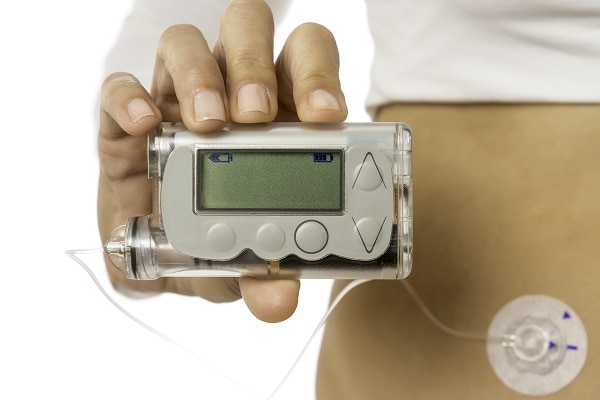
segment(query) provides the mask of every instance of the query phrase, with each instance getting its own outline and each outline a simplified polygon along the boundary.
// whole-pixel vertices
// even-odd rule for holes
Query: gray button
[[[220,252],[225,252],[232,249],[236,242],[236,235],[234,231],[231,227],[226,224],[222,223],[217,223],[210,228],[207,233],[207,242],[210,247],[214,250]]]
[[[270,252],[274,252],[278,251],[282,249],[285,243],[285,232],[277,225],[272,223],[268,223],[260,227],[256,235],[256,242],[259,247],[264,250]]]
[[[295,240],[298,247],[305,253],[313,254],[322,250],[326,245],[328,241],[328,232],[324,225],[317,221],[312,220],[304,222],[297,227],[295,234]]]
[[[383,224],[375,219],[373,218],[367,217],[361,219],[357,222],[355,221],[354,237],[357,241],[363,245],[368,254],[371,252],[375,246],[380,235]]]
[[[363,162],[363,163],[357,166],[354,172],[355,181],[353,187],[357,186],[361,189],[365,191],[372,191],[377,189],[383,182],[380,170],[378,168],[372,155],[368,153]]]

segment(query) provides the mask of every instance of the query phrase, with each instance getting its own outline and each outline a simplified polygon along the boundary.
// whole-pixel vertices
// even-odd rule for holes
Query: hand
[[[277,60],[273,62],[273,18],[269,7],[261,0],[233,0],[222,17],[218,40],[212,53],[199,29],[189,25],[179,25],[168,28],[159,41],[151,91],[147,92],[135,77],[126,73],[116,73],[107,77],[102,87],[98,143],[100,166],[98,197],[98,221],[102,240],[106,240],[113,229],[125,223],[127,217],[150,214],[151,210],[151,183],[147,178],[146,136],[163,121],[181,121],[192,131],[202,134],[209,134],[220,129],[229,121],[240,123],[256,123],[277,120],[321,122],[337,122],[346,119],[347,110],[338,75],[339,59],[336,43],[330,32],[319,24],[300,25],[288,38]],[[243,297],[250,311],[259,319],[271,322],[283,321],[293,314],[298,302],[299,282],[292,280],[262,280],[251,278],[165,278],[154,281],[134,281],[126,279],[122,273],[109,265],[109,272],[113,283],[118,289],[149,293],[166,291],[199,296],[217,302],[232,301]]]

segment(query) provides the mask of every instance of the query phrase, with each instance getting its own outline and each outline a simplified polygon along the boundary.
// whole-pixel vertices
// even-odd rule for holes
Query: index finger
[[[205,132],[214,131],[224,126],[227,120],[226,97],[223,79],[218,66],[201,32],[195,26],[182,24],[169,27],[163,34],[159,42],[152,86],[152,94],[165,119],[169,121],[183,121],[190,131]]]

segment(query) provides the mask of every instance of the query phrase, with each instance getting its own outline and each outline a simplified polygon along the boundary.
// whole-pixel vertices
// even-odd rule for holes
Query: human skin
[[[594,341],[600,334],[600,303],[597,297],[597,233],[600,229],[600,161],[596,149],[600,148],[599,106],[595,105],[479,105],[391,104],[378,111],[377,120],[406,122],[413,127],[415,235],[414,268],[409,280],[437,317],[457,330],[484,335],[494,314],[506,303],[525,294],[546,294],[563,300],[579,314],[587,329],[590,345],[587,364],[574,383],[547,399],[592,399],[600,390],[599,350]],[[325,28],[312,24],[302,25],[291,35],[276,63],[272,59],[273,20],[267,6],[261,1],[234,1],[225,12],[217,46],[211,52],[197,28],[178,25],[167,30],[160,41],[152,89],[149,94],[129,73],[111,74],[103,84],[98,142],[100,158],[98,217],[103,240],[130,216],[150,213],[150,184],[146,176],[146,135],[164,121],[183,121],[189,129],[208,136],[229,121],[248,123],[287,120],[326,122],[343,121],[347,112],[337,73],[339,62],[334,39]],[[319,365],[317,387],[318,399],[529,399],[508,389],[494,375],[486,359],[485,344],[449,336],[431,324],[398,282],[380,281],[360,285],[343,300],[327,322]],[[167,291],[207,298],[214,301],[231,301],[243,297],[250,310],[261,320],[276,322],[291,316],[298,302],[298,281],[261,281],[253,279],[162,279],[150,282],[130,281],[109,265],[112,281],[120,289],[147,292]],[[334,295],[347,283],[339,280],[334,286]]]
[[[151,182],[147,179],[146,138],[163,121],[182,121],[188,129],[199,134],[208,135],[221,129],[227,122],[246,123],[270,122],[276,120],[316,122],[339,122],[346,118],[347,110],[339,79],[339,57],[335,40],[330,32],[321,25],[309,23],[301,25],[290,34],[277,60],[273,60],[274,23],[270,8],[262,0],[235,0],[230,3],[223,15],[218,38],[213,51],[209,48],[200,30],[191,25],[179,25],[168,28],[159,40],[151,90],[147,91],[135,76],[127,73],[115,73],[107,77],[102,85],[98,139],[100,170],[98,188],[98,221],[101,238],[105,241],[113,230],[124,223],[128,217],[151,213]],[[300,283],[296,280],[262,280],[251,278],[166,278],[148,282],[128,280],[108,263],[109,274],[115,287],[121,291],[146,293],[169,292],[199,296],[215,302],[233,301],[242,297],[253,314],[264,322],[280,322],[293,314],[297,305]]]
[[[600,104],[406,104],[398,103],[382,107],[377,114],[378,121],[406,121],[413,130],[414,215],[414,243],[413,268],[408,280],[436,317],[450,327],[459,331],[485,337],[493,316],[507,303],[521,296],[543,294],[562,300],[580,316],[588,335],[587,360],[579,376],[562,390],[542,398],[552,400],[596,398],[600,388],[600,349],[595,341],[600,337],[600,300],[598,296],[598,233],[600,229],[600,156]],[[460,338],[445,333],[430,321],[399,282],[377,281],[364,284],[349,293],[329,319],[323,340],[317,384],[318,399],[524,399],[533,398],[512,391],[496,377],[487,359],[485,342]],[[347,283],[340,281],[334,285],[334,295]]]

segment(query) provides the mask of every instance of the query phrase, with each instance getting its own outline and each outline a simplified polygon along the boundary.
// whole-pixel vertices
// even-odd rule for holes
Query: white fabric
[[[372,73],[372,85],[367,102],[371,110],[379,105],[395,101],[450,102],[489,101],[518,102],[600,102],[600,3],[596,0],[395,0],[367,0],[369,20],[375,46]]]
[[[590,0],[366,0],[370,25],[375,45],[375,49],[367,105],[371,111],[381,104],[399,101],[448,102],[491,101],[518,102],[600,102],[600,1]],[[107,58],[106,72],[125,71],[135,73],[148,88],[151,77],[157,42],[163,30],[174,23],[191,23],[202,29],[210,45],[214,43],[222,12],[229,0],[135,0],[115,46]],[[285,0],[269,0],[277,20],[281,19],[291,1]]]

